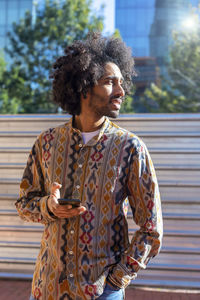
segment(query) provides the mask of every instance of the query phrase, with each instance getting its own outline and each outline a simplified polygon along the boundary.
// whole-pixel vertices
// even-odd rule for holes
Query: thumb
[[[51,193],[54,193],[62,187],[62,185],[56,182],[53,182],[51,186]]]

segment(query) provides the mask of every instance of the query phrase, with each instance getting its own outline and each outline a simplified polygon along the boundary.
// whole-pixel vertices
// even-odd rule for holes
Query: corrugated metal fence
[[[160,115],[148,114],[142,115],[123,116],[114,121],[119,125],[135,133],[143,139],[149,150],[155,166],[160,188],[164,220],[164,240],[162,249],[160,254],[150,262],[147,269],[140,272],[137,279],[132,283],[136,285],[187,288],[196,289],[200,288],[200,114],[164,114]],[[0,277],[31,278],[34,267],[35,259],[39,250],[41,234],[43,229],[42,224],[26,223],[21,221],[17,214],[14,204],[18,196],[19,184],[28,154],[37,135],[44,129],[55,126],[66,121],[66,117],[62,115],[50,115],[6,116],[0,115],[0,122]],[[130,238],[136,228],[129,214],[131,231]]]

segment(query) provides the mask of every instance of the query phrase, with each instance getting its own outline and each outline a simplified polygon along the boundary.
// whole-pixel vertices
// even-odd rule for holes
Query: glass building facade
[[[115,0],[115,28],[119,30],[122,37],[125,42],[132,50],[132,54],[135,60],[135,66],[138,76],[134,78],[134,81],[136,88],[134,99],[134,107],[137,112],[145,112],[145,108],[141,106],[140,99],[140,95],[144,93],[145,89],[153,82],[160,86],[161,82],[160,75],[168,76],[167,72],[166,63],[169,59],[169,48],[172,41],[172,33],[173,29],[178,29],[183,23],[190,13],[190,5],[197,6],[200,0]]]
[[[133,55],[142,57],[143,56],[149,56],[149,44],[148,37],[150,28],[153,21],[155,0],[115,0],[115,28],[119,29],[121,35],[126,44],[132,48]]]
[[[162,49],[162,45],[161,38],[156,45],[156,33],[163,31],[162,38],[166,35],[165,44],[166,47],[166,38],[169,42],[168,36],[173,24],[174,26],[182,17],[183,19],[188,11],[189,13],[189,3],[197,7],[199,0],[138,0],[115,0],[115,28],[119,29],[121,35],[126,44],[132,48],[133,57],[156,56],[153,52],[153,43],[158,47],[160,45]],[[151,44],[149,38],[152,34],[152,39],[155,32],[154,39]],[[153,24],[156,26],[152,29]],[[163,51],[161,48],[161,52]]]
[[[179,30],[183,30],[185,22],[190,16],[190,4],[191,4],[189,0],[169,0],[165,1],[161,0],[155,0],[155,9],[153,22],[150,28],[149,38],[150,52],[150,56],[155,57],[160,67],[164,70],[166,64],[168,60],[169,54],[169,48],[173,41],[172,36],[173,31]]]
[[[14,22],[18,23],[20,19],[24,17],[26,11],[28,10],[32,11],[32,0],[0,0],[0,49],[2,49],[6,46],[8,46],[8,43],[7,32],[12,30],[12,23]]]

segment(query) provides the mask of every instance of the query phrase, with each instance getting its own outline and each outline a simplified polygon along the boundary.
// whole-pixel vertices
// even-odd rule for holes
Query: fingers
[[[62,185],[56,182],[54,182],[51,186],[51,197],[52,195],[55,199],[54,200],[56,201],[52,201],[52,205],[54,204],[58,204],[58,203],[57,199],[60,198],[60,189],[62,186]]]
[[[59,192],[59,189],[63,186],[61,184],[54,182],[51,186],[51,194],[53,194],[57,192],[58,190]]]
[[[68,208],[66,204],[65,206],[63,205],[57,205],[57,206],[55,209],[53,206],[53,211],[54,215],[58,217],[59,218],[69,218],[80,215],[81,214],[85,212],[86,210],[87,209],[83,206],[81,206],[77,208],[71,208],[71,205],[68,205]]]
[[[58,200],[59,197],[60,199],[60,189],[62,186],[62,185],[56,182],[53,182],[51,186],[51,194],[47,201],[47,205],[49,209],[56,217],[61,218],[69,218],[80,215],[86,211],[86,208],[83,206],[78,207],[73,209],[71,205],[59,205]]]
[[[61,184],[57,182],[53,182],[51,186],[52,187],[56,187],[61,188],[63,186]]]
[[[51,186],[51,194],[47,201],[47,205],[49,210],[50,210],[53,214],[58,204],[58,200],[56,199],[60,198],[60,189],[62,186],[62,185],[56,182],[53,182]]]

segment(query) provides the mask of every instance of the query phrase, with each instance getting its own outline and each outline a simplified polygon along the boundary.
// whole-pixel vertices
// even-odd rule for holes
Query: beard
[[[111,112],[107,113],[107,115],[104,115],[111,118],[117,118],[119,114],[119,111],[118,111],[112,110],[114,111],[109,111]]]
[[[94,113],[100,118],[104,116],[112,118],[117,118],[119,114],[120,109],[112,109],[110,106],[112,105],[112,101],[113,97],[112,96],[109,100],[105,99],[105,97],[100,96],[92,92],[89,104],[89,106]]]

